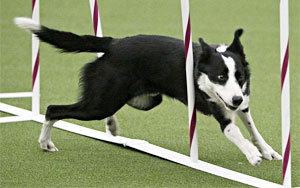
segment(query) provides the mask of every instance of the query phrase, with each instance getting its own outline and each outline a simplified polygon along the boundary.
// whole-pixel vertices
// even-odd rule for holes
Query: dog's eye
[[[218,80],[223,81],[226,79],[224,75],[220,75],[216,78],[218,78]]]

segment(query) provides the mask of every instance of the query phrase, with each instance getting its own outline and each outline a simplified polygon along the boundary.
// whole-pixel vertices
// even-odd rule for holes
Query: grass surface
[[[7,187],[246,187],[248,186],[214,176],[128,149],[54,129],[52,135],[53,140],[60,151],[56,153],[46,153],[41,151],[37,142],[41,125],[33,122],[0,124],[0,144],[1,148],[0,165],[0,187]],[[281,153],[279,37],[279,2],[272,0],[251,0],[232,0],[228,1],[218,0],[191,1],[191,13],[193,41],[197,41],[201,36],[209,43],[230,43],[235,29],[244,27],[245,33],[242,40],[252,72],[251,104],[252,114],[259,130],[265,139],[277,152]],[[164,35],[182,38],[180,1],[162,0],[143,1],[139,0],[100,0],[99,4],[104,35],[121,37],[143,33]],[[17,16],[31,17],[31,1],[15,0],[0,0],[0,71],[0,92],[31,91],[31,35],[14,26],[12,19]],[[141,112],[126,106],[116,113],[120,123],[122,136],[143,139],[163,147],[185,154],[189,153],[187,117],[187,108],[178,102],[165,97],[163,103],[158,107],[148,112]],[[67,104],[76,102],[78,95],[78,74],[81,66],[95,58],[95,54],[58,54],[57,50],[46,44],[41,44],[40,60],[41,68],[41,113],[45,113],[48,104]],[[258,166],[254,167],[249,164],[243,154],[223,136],[215,119],[198,114],[199,155],[202,160],[237,171],[281,184],[281,161],[264,161]],[[299,37],[299,0],[290,0],[290,38],[291,114],[292,186],[300,186],[300,150],[299,146],[300,136],[299,124],[300,120]],[[80,34],[93,34],[89,5],[87,0],[54,0],[50,1],[41,1],[41,22],[47,26]],[[30,109],[31,99],[6,99],[0,101]],[[103,121],[84,122],[68,120],[81,125],[104,131]],[[238,120],[238,123],[244,135],[249,138],[247,131]],[[0,112],[0,116],[8,115]]]

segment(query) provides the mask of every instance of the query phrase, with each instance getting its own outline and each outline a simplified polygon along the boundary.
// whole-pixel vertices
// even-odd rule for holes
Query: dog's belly
[[[162,101],[162,96],[158,93],[152,93],[150,94],[145,94],[137,96],[131,99],[127,102],[127,104],[134,108],[141,110],[149,110],[160,104]]]

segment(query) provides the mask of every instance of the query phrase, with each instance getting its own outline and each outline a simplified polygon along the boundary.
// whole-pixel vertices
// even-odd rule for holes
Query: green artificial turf
[[[33,122],[20,122],[0,124],[0,187],[248,187],[248,186],[198,171],[129,149],[80,136],[56,129],[53,130],[52,139],[60,151],[56,153],[48,153],[41,151],[37,142],[41,125]],[[281,152],[280,87],[279,26],[279,1],[269,0],[213,0],[199,0],[190,2],[193,41],[197,42],[199,36],[209,43],[231,43],[236,28],[243,28],[245,32],[241,39],[252,71],[251,86],[251,111],[257,127],[264,138],[276,151]],[[123,37],[142,33],[172,36],[182,39],[181,10],[179,0],[98,0],[104,36]],[[187,108],[177,101],[164,97],[164,102],[156,108],[148,112],[139,111],[126,106],[117,113],[121,128],[121,136],[147,140],[151,143],[188,155],[189,151]],[[31,91],[31,35],[15,26],[12,21],[15,16],[31,17],[31,1],[17,0],[0,0],[0,92]],[[76,102],[78,95],[78,73],[84,64],[95,59],[96,54],[59,54],[57,50],[42,42],[40,47],[41,81],[41,114],[45,113],[48,104],[68,104]],[[212,118],[197,114],[198,129],[199,155],[202,160],[230,169],[277,183],[282,183],[281,161],[264,161],[258,166],[251,166],[243,154],[223,136],[216,121]],[[299,121],[300,108],[299,25],[299,0],[290,0],[290,60],[291,90],[291,120],[292,186],[300,186],[300,151],[299,144],[300,138]],[[89,5],[87,0],[57,0],[45,1],[41,0],[41,23],[50,27],[82,34],[93,34]],[[30,109],[31,99],[4,99],[0,101],[24,108]],[[67,120],[87,127],[104,131],[104,123],[100,121],[83,122],[74,120]],[[241,122],[236,121],[246,138],[250,137]],[[0,112],[0,116],[8,115]]]

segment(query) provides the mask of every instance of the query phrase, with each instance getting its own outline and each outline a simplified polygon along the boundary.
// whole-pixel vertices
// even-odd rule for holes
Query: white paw
[[[255,147],[252,143],[247,140],[246,139],[245,144],[243,148],[243,152],[246,156],[250,164],[254,166],[260,164],[262,160],[262,155],[257,148],[258,147]]]
[[[257,146],[261,152],[263,157],[264,158],[268,160],[282,160],[281,154],[280,156],[275,150],[274,152],[273,148],[266,143],[256,143]]]
[[[54,152],[59,151],[55,146],[53,142],[50,140],[39,140],[40,145],[41,149],[45,151]]]

